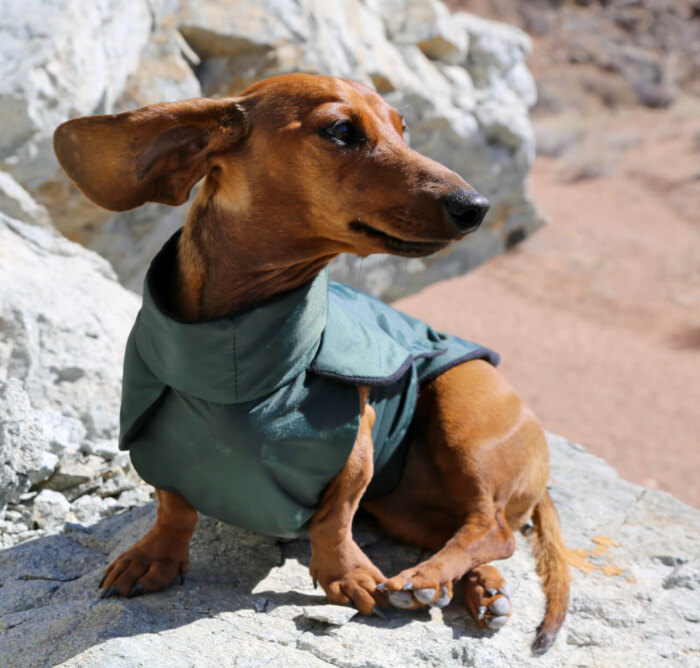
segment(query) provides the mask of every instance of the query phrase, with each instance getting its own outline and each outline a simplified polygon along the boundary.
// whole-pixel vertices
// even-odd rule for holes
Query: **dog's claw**
[[[411,592],[405,591],[390,591],[388,594],[389,601],[393,607],[404,609],[411,609],[415,607],[415,601]]]
[[[384,583],[380,583],[376,585],[376,590],[380,592],[385,593],[387,590],[387,585]]]
[[[489,588],[485,590],[486,595],[489,597],[493,597],[497,595],[498,594],[498,590],[494,588]]]
[[[485,616],[487,611],[487,607],[483,605],[481,605],[480,607],[479,605],[477,617],[480,620],[484,619]]]
[[[318,581],[316,578],[312,578],[312,582],[314,589],[317,589],[318,587]]]
[[[135,584],[135,585],[127,595],[127,598],[131,598],[136,597],[143,594],[144,593],[144,589],[142,583],[141,584],[140,582]]]
[[[109,598],[117,592],[118,592],[119,588],[117,586],[113,586],[103,590],[99,597],[101,599],[105,599]]]
[[[447,586],[443,585],[441,589],[441,594],[439,598],[433,602],[433,606],[441,608],[445,607],[450,603],[451,599]]]
[[[498,616],[508,615],[511,610],[511,605],[509,601],[505,596],[501,596],[494,601],[489,605],[489,611]]]
[[[384,621],[389,621],[389,618],[385,611],[383,610],[379,607],[375,605],[372,609],[372,615],[373,615],[379,618]]]
[[[180,585],[183,585],[185,582],[185,575],[184,573],[180,573]]]
[[[415,590],[414,595],[417,600],[421,603],[425,604],[429,604],[435,598],[436,590],[433,588],[423,588]]]
[[[413,583],[409,582],[408,582],[402,587],[402,591],[412,591],[414,590],[414,586]]]
[[[509,617],[504,615],[504,616],[485,617],[484,621],[490,629],[495,630],[500,628],[504,626],[508,621]]]
[[[107,577],[107,573],[105,573],[102,577],[98,585],[98,590],[101,589]]]
[[[510,586],[506,583],[499,589],[499,593],[500,593],[504,596],[509,599],[512,598],[512,590]]]

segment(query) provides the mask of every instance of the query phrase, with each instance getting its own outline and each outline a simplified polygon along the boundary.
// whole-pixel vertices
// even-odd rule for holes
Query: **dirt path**
[[[616,158],[616,172],[608,177],[563,183],[560,162],[538,157],[531,181],[531,190],[538,205],[554,223],[520,245],[518,249],[487,264],[469,275],[440,283],[397,303],[398,307],[441,328],[493,347],[502,354],[501,369],[539,415],[546,428],[581,443],[616,467],[624,477],[649,487],[667,490],[686,502],[700,506],[700,151],[688,140],[697,132],[700,114],[683,126],[663,124],[655,113],[636,115],[636,132],[641,138]]]

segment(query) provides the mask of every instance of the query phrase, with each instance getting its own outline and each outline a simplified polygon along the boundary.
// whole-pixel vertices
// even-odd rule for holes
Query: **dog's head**
[[[260,81],[236,98],[192,100],[155,105],[117,115],[88,117],[67,121],[56,130],[54,143],[59,162],[85,195],[101,206],[119,212],[149,201],[177,205],[185,202],[194,183],[207,176],[199,196],[217,209],[221,225],[266,226],[265,237],[275,231],[281,241],[331,253],[350,252],[364,256],[381,251],[410,257],[430,254],[479,227],[488,208],[488,201],[451,170],[413,151],[403,140],[403,117],[370,88],[356,82],[323,76],[291,74]]]

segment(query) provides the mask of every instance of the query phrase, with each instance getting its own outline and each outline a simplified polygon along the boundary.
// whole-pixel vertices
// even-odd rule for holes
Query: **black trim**
[[[317,369],[310,365],[306,370],[317,375],[330,378],[349,385],[376,386],[376,387],[390,385],[397,381],[408,372],[415,360],[420,359],[430,359],[446,353],[447,349],[414,355],[409,355],[399,369],[389,376],[381,377],[376,377],[348,376],[328,371]]]
[[[498,365],[500,361],[500,355],[497,353],[485,347],[481,347],[470,353],[456,359],[419,379],[419,384],[423,385],[433,380],[447,371],[463,363],[477,359],[482,359],[488,362],[494,366]]]

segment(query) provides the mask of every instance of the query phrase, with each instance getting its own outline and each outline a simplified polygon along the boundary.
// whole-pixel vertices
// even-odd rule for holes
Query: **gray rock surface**
[[[18,222],[0,213],[0,382],[10,377],[20,380],[33,408],[46,411],[59,411],[60,415],[81,422],[89,440],[115,437],[120,397],[121,367],[126,339],[141,300],[121,287],[107,261],[56,233]],[[61,426],[55,443],[80,439],[80,427],[72,421]],[[42,417],[42,424],[60,417]]]
[[[8,172],[0,171],[0,211],[13,218],[32,224],[47,227],[51,226],[49,215],[47,209],[35,201],[31,196]]]
[[[357,79],[373,86],[407,117],[412,146],[454,169],[489,197],[493,206],[483,230],[431,259],[408,261],[385,256],[359,264],[355,258],[343,257],[334,268],[334,276],[390,299],[409,293],[437,279],[462,273],[536,230],[543,223],[525,190],[525,179],[534,155],[534,141],[527,110],[535,101],[535,89],[524,61],[530,48],[528,38],[518,29],[460,14],[452,16],[439,0],[348,0],[339,4],[318,0],[247,0],[215,3],[203,0],[106,0],[81,13],[79,0],[59,3],[49,0],[5,1],[9,8],[0,18],[0,75],[0,117],[6,120],[0,151],[0,169],[8,171],[47,209],[58,230],[108,257],[126,287],[139,291],[148,262],[167,237],[184,222],[186,207],[146,206],[136,211],[113,215],[88,202],[57,168],[50,146],[51,131],[62,121],[78,115],[113,112],[157,102],[206,95],[233,95],[266,76],[294,71],[318,72]],[[409,278],[396,281],[399,272]]]
[[[123,351],[126,338],[141,300],[120,285],[106,260],[54,232],[23,223],[0,214],[0,546],[6,547],[62,529],[66,520],[91,522],[150,500],[150,490],[136,476],[125,453],[118,453],[116,443]]]
[[[440,612],[390,612],[390,620],[335,617],[335,606],[328,606],[329,618],[321,622],[317,613],[324,600],[308,576],[308,541],[280,542],[202,518],[193,538],[192,569],[186,582],[160,593],[129,600],[97,600],[97,585],[105,565],[149,529],[155,516],[152,505],[132,510],[89,526],[68,525],[64,534],[41,538],[0,552],[0,653],[6,666],[110,666],[161,665],[165,656],[169,666],[216,665],[341,666],[346,667],[449,666],[689,666],[698,665],[700,610],[700,513],[661,492],[647,490],[619,479],[608,464],[558,437],[550,437],[552,460],[551,488],[574,564],[571,610],[555,646],[542,658],[534,659],[528,650],[543,611],[543,598],[526,539],[518,535],[516,555],[498,564],[513,589],[514,617],[499,632],[483,632],[472,622],[460,600]],[[366,518],[356,525],[355,536],[385,574],[394,573],[421,558],[419,551],[381,536]]]
[[[51,147],[52,130],[68,116],[110,110],[123,89],[128,76],[138,68],[141,50],[150,38],[152,17],[149,0],[111,0],[86,4],[78,0],[55,2],[43,0],[26,0],[21,3],[3,0],[0,15],[0,116],[4,119],[0,150],[0,159],[22,184],[41,182],[52,174],[56,164]]]
[[[12,378],[0,383],[0,521],[8,503],[19,503],[21,494],[29,491],[31,485],[49,477],[58,462],[57,457],[48,451],[48,444],[42,437],[42,431],[33,413],[28,397],[21,384],[17,379]]]

